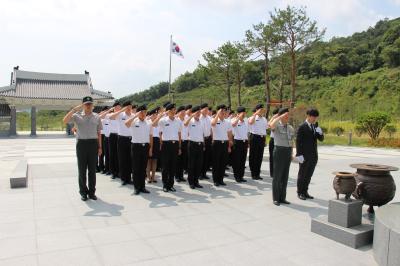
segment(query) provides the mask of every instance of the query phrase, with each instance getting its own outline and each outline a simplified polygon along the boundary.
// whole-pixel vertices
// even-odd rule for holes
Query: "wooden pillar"
[[[14,106],[10,106],[10,117],[11,115],[10,124],[9,135],[12,136],[16,136],[17,132],[16,121],[17,120],[16,113],[16,107]]]
[[[32,106],[34,107],[31,107],[31,136],[36,136],[36,107]]]

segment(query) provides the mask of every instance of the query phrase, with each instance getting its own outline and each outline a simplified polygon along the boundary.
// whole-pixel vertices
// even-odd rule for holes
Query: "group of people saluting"
[[[81,199],[85,201],[88,197],[95,200],[96,168],[104,174],[109,174],[113,179],[121,177],[122,185],[133,184],[136,195],[143,193],[150,193],[146,188],[146,178],[148,183],[157,182],[155,175],[157,164],[161,169],[163,192],[175,192],[174,182],[186,181],[183,174],[187,173],[187,180],[191,189],[203,188],[198,180],[209,179],[206,172],[212,169],[212,181],[216,187],[225,186],[224,178],[227,165],[232,165],[234,179],[239,183],[246,182],[244,178],[248,149],[249,151],[249,166],[252,179],[259,181],[266,142],[267,129],[271,127],[270,150],[270,176],[272,177],[273,201],[275,205],[288,204],[286,193],[290,165],[294,156],[300,164],[298,179],[298,197],[303,200],[313,198],[308,193],[308,187],[318,159],[317,150],[317,140],[323,140],[323,133],[316,123],[319,114],[316,109],[308,109],[306,121],[296,131],[289,123],[290,113],[288,107],[275,110],[269,122],[265,116],[266,110],[262,104],[257,104],[248,118],[246,107],[239,106],[235,112],[231,111],[223,104],[217,106],[214,110],[205,103],[194,106],[190,105],[177,107],[174,103],[167,102],[162,106],[148,111],[146,105],[138,106],[129,102],[115,102],[112,107],[106,107],[99,114],[93,113],[93,98],[85,97],[82,104],[72,109],[64,118],[64,123],[75,122],[77,137],[77,156]],[[292,154],[296,142],[296,157]],[[86,171],[88,171],[88,188],[86,184]]]

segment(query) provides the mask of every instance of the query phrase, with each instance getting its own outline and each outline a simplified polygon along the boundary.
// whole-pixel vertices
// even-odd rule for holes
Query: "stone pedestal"
[[[373,224],[362,224],[361,222],[363,201],[357,200],[348,201],[342,200],[330,200],[329,203],[328,217],[324,216],[312,220],[311,227],[311,231],[318,234],[353,248],[358,248],[371,243],[373,238]]]
[[[341,200],[330,200],[328,210],[328,222],[347,228],[353,227],[361,224],[362,210],[363,202],[359,200],[353,200],[348,202]]]

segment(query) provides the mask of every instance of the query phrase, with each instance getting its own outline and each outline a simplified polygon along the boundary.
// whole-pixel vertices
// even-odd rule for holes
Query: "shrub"
[[[370,140],[369,143],[371,146],[380,147],[381,147],[400,148],[400,139],[398,138],[381,138],[374,140]]]
[[[372,140],[376,140],[379,136],[382,130],[391,120],[390,116],[387,113],[383,112],[372,112],[362,115],[357,121],[357,125],[364,128]]]
[[[367,131],[364,127],[360,125],[356,125],[354,129],[355,133],[358,137],[360,137],[364,134],[368,132]]]
[[[387,134],[388,132],[389,138],[393,138],[392,137],[397,131],[397,129],[395,125],[393,124],[387,124],[384,128],[384,130]]]
[[[332,128],[331,132],[335,133],[338,137],[339,136],[343,135],[344,131],[343,127],[337,126],[333,128]]]

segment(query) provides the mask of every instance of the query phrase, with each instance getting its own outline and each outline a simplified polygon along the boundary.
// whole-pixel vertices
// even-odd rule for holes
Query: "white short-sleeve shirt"
[[[184,122],[185,120],[189,118],[188,116],[185,116],[184,121],[181,120],[180,120],[182,124],[182,126],[181,137],[182,141],[188,140],[188,127],[184,126]]]
[[[249,125],[250,132],[253,134],[264,136],[266,135],[266,133],[268,126],[268,122],[266,118],[265,117],[261,117],[257,115],[256,115],[254,123],[251,125]]]
[[[225,120],[219,120],[219,118],[215,126],[212,126],[213,141],[214,140],[222,141],[226,141],[229,139],[228,136],[228,132],[233,130],[230,123],[224,119]]]
[[[189,123],[187,129],[188,127],[188,139],[191,141],[200,142],[204,142],[204,133],[205,133],[203,124],[200,119],[198,120],[197,120],[194,118],[192,118]]]
[[[201,115],[200,120],[203,124],[205,134],[203,135],[206,137],[212,136],[210,135],[212,134],[211,127],[211,118],[209,116],[205,116]]]
[[[131,116],[126,114],[124,111],[123,113],[121,113],[117,116],[116,120],[118,123],[118,135],[122,136],[126,136],[127,137],[131,136],[131,133],[128,127],[126,127],[125,123]]]
[[[101,120],[103,128],[101,132],[101,133],[105,135],[105,137],[109,137],[110,133],[110,122],[108,118],[105,118],[101,119]]]
[[[113,133],[118,134],[118,122],[119,121],[110,119],[111,114],[107,114],[105,118],[109,120],[109,127],[110,133]]]
[[[234,136],[234,139],[239,140],[247,140],[248,138],[248,131],[249,133],[248,124],[248,119],[246,118],[245,117],[243,121],[239,121],[236,126],[232,126],[232,132]],[[236,120],[232,120],[233,123]]]
[[[177,118],[171,119],[167,116],[162,118],[161,118],[158,123],[159,129],[162,133],[162,140],[165,141],[178,141],[179,139],[179,135],[178,133],[182,131],[182,124],[181,120]]]
[[[132,138],[131,141],[133,143],[149,143],[150,139],[150,135],[151,137],[153,135],[153,131],[152,122],[147,120],[143,120],[143,121],[138,118],[136,118],[132,123],[129,129],[131,133]]]

